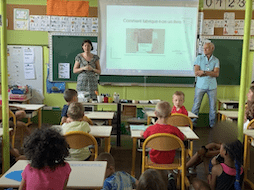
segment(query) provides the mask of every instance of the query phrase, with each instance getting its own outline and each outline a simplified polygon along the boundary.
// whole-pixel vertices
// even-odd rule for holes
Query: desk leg
[[[221,114],[219,113],[218,112],[217,117],[218,123],[220,120]]]
[[[105,138],[105,146],[104,151],[108,153],[110,153],[111,146],[110,141],[110,136],[109,138]]]
[[[40,129],[42,124],[42,120],[41,111],[41,107],[38,111],[38,128]]]
[[[221,119],[223,121],[227,120],[226,119],[226,116],[222,114]]]
[[[135,176],[135,169],[136,155],[137,142],[137,138],[134,137],[133,140],[132,157],[132,167],[131,174],[134,178]]]
[[[118,103],[117,106],[117,146],[121,146],[121,103]]]
[[[108,121],[109,126],[112,126],[112,120],[110,118]]]
[[[218,99],[218,109],[219,111],[221,107],[221,103]]]

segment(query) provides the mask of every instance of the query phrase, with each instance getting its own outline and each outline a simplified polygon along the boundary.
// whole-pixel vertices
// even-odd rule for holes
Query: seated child
[[[243,147],[242,143],[238,140],[235,141],[227,144],[222,143],[219,156],[214,157],[212,161],[212,165],[211,172],[208,176],[208,183],[202,180],[198,179],[194,179],[193,182],[193,187],[197,190],[206,190],[217,189],[215,190],[236,189],[241,189],[242,184],[243,180],[243,170],[242,166],[243,156]]]
[[[71,170],[70,166],[64,159],[69,155],[68,149],[68,145],[64,137],[57,131],[53,129],[49,128],[50,129],[39,129],[37,130],[27,138],[24,144],[24,152],[26,156],[29,161],[29,163],[25,168],[22,173],[22,180],[19,189],[57,189],[61,190],[66,189],[67,184]]]
[[[67,112],[69,105],[73,102],[78,102],[78,100],[77,91],[74,89],[66,89],[64,92],[64,98],[67,103],[67,105],[64,105],[62,111],[61,115],[62,119],[61,120],[61,124],[68,122],[67,123],[69,122],[67,114]],[[93,123],[88,117],[84,116],[83,115],[83,120],[87,122],[91,125],[93,125]]]
[[[167,185],[166,187],[167,182],[165,182],[165,177],[164,175],[162,176],[163,173],[159,172],[158,170],[152,169],[148,169],[140,176],[138,184],[136,190],[167,190]]]
[[[129,174],[123,171],[115,171],[115,162],[113,156],[109,153],[105,153],[106,152],[99,154],[99,155],[96,159],[96,161],[107,161],[107,166],[105,178],[106,178],[103,185],[103,189],[101,190],[120,190],[124,189],[127,190],[131,189],[135,189],[135,187],[138,183],[138,180],[137,180]]]
[[[167,133],[172,134],[178,136],[182,141],[185,138],[183,133],[176,127],[167,124],[167,120],[170,114],[171,110],[170,104],[168,102],[160,101],[156,106],[155,111],[155,115],[156,115],[158,119],[155,125],[151,126],[146,129],[146,131],[141,131],[141,136],[145,136],[143,137],[146,138],[154,134],[161,133]],[[149,153],[151,161],[158,164],[171,164],[174,160],[175,154],[175,150],[169,151],[160,151],[154,150],[152,149]]]
[[[184,106],[183,107],[184,99],[184,93],[181,91],[176,91],[173,95],[172,101],[174,105],[172,109],[171,113],[178,113],[183,114],[187,116],[188,116],[188,112]]]
[[[74,102],[69,105],[69,106],[67,114],[70,121],[69,123],[64,123],[62,126],[62,130],[63,134],[66,134],[67,132],[76,131],[81,131],[89,133],[90,132],[90,128],[88,123],[87,122],[83,120],[84,112],[84,108],[82,104],[77,102]],[[78,161],[87,160],[90,158],[91,154],[88,147],[83,147],[85,148],[77,149],[69,149],[70,155],[67,159],[68,160],[73,160]]]

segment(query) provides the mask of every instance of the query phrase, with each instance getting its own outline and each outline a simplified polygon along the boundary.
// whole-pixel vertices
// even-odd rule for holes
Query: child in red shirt
[[[154,134],[161,133],[167,133],[172,134],[177,136],[182,140],[184,140],[184,134],[176,127],[167,124],[166,122],[170,114],[171,110],[170,104],[168,102],[160,101],[156,106],[155,115],[156,115],[158,119],[155,125],[151,126],[146,129],[146,131],[141,131],[141,137],[142,135],[145,139],[146,138]],[[149,153],[151,161],[158,164],[171,164],[174,160],[175,154],[175,150],[167,151],[162,151],[154,150],[152,149]]]
[[[183,107],[184,99],[184,93],[181,91],[176,91],[173,95],[172,101],[174,105],[172,109],[171,113],[178,113],[183,114],[187,116],[188,116],[188,112],[184,106]]]

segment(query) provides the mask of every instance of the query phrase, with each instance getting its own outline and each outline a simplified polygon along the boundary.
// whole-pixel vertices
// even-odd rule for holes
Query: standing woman
[[[75,63],[73,69],[73,73],[79,73],[77,80],[77,90],[78,92],[83,91],[89,92],[90,96],[90,98],[95,99],[97,99],[95,92],[96,91],[98,90],[98,82],[96,73],[99,74],[101,73],[101,70],[99,62],[99,58],[98,56],[91,53],[91,50],[93,50],[92,42],[89,40],[84,40],[82,44],[82,48],[84,52],[79,54],[75,57]]]

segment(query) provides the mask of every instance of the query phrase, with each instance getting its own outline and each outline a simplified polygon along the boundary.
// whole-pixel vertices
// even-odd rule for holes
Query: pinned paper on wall
[[[235,13],[233,12],[225,12],[224,15],[224,22],[223,35],[234,35],[235,33]]]
[[[214,35],[214,20],[210,20],[206,19],[208,20],[204,20],[203,29],[203,35]]]
[[[24,62],[25,64],[30,63],[34,63],[34,49],[32,48],[25,48],[23,49],[24,57]]]
[[[58,68],[58,72],[59,78],[69,79],[70,77],[70,63],[59,63]]]
[[[93,48],[94,49],[90,52],[93,54],[97,55],[98,47],[98,43],[96,42],[92,42]]]
[[[24,73],[25,79],[35,79],[35,71],[34,64],[24,64]]]
[[[28,30],[29,28],[29,9],[14,9],[14,30]]]

